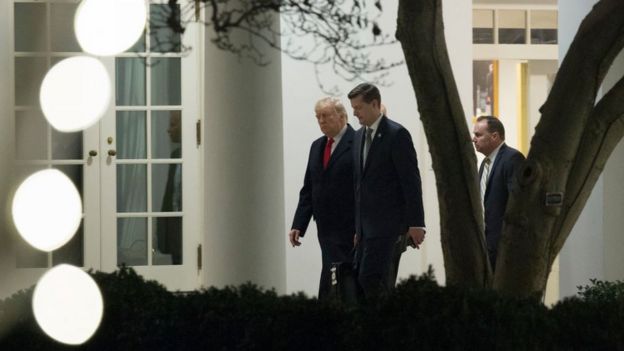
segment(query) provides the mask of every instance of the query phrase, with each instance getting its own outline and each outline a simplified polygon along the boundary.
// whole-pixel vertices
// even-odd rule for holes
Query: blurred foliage
[[[624,290],[621,282],[610,283],[592,280],[590,285],[580,288],[579,296],[566,299],[549,309],[536,299],[519,299],[502,296],[491,290],[470,290],[438,286],[431,272],[401,282],[393,292],[376,300],[349,306],[336,301],[322,301],[299,294],[283,296],[249,283],[236,287],[212,288],[189,292],[170,292],[154,281],[146,281],[133,270],[125,267],[113,273],[91,273],[101,289],[105,302],[104,318],[96,334],[84,345],[73,347],[60,344],[47,337],[36,324],[30,304],[33,289],[23,290],[0,302],[0,350],[260,350],[440,350],[489,349],[512,350],[576,349],[609,350],[624,349]]]

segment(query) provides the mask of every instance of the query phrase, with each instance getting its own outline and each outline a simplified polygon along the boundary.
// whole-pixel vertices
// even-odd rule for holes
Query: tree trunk
[[[471,287],[481,287],[490,285],[491,275],[484,236],[483,221],[477,177],[476,158],[447,53],[442,20],[441,0],[400,0],[399,5],[396,37],[401,43],[412,84],[417,98],[420,115],[423,124],[432,158],[432,163],[436,178],[440,216],[441,236],[447,284]]]
[[[532,140],[529,155],[516,176],[515,189],[510,197],[497,259],[497,267],[494,277],[494,288],[509,294],[523,296],[534,295],[543,296],[552,263],[563,245],[587,200],[608,156],[622,137],[621,121],[624,110],[622,81],[594,108],[596,97],[605,74],[624,43],[624,16],[613,14],[624,14],[624,0],[601,0],[584,20],[559,70],[549,97],[541,110],[542,116]],[[557,201],[560,194],[562,202]]]
[[[606,72],[624,45],[624,16],[614,15],[624,13],[624,0],[601,0],[583,22],[562,64],[548,99],[541,110],[542,116],[532,140],[530,153],[518,171],[508,205],[497,261],[497,268],[492,282],[484,238],[482,210],[479,196],[475,155],[448,59],[443,29],[441,0],[401,0],[399,4],[397,38],[401,43],[430,149],[436,180],[440,210],[442,244],[448,284],[467,286],[491,286],[505,293],[518,296],[543,295],[551,266],[583,208],[610,154],[624,134],[624,80],[619,82],[595,107],[596,96]]]

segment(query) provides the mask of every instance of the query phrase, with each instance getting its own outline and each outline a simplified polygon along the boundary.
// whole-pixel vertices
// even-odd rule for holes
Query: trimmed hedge
[[[562,301],[550,309],[534,299],[514,299],[501,296],[490,290],[466,290],[438,286],[431,273],[401,282],[391,295],[358,306],[348,306],[333,301],[321,302],[301,294],[281,296],[249,284],[221,289],[212,288],[188,293],[172,293],[156,282],[146,281],[131,269],[123,268],[113,273],[91,273],[103,292],[105,303],[104,318],[96,334],[85,345],[70,347],[53,341],[42,332],[34,320],[30,304],[33,289],[22,291],[0,302],[0,350],[58,350],[73,349],[96,350],[463,350],[467,349],[528,350],[624,350],[624,283],[592,281],[592,285],[580,288],[579,296]]]

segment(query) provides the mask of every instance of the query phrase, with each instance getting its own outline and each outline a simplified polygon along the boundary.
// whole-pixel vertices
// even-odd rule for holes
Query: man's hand
[[[411,247],[419,249],[421,245],[425,238],[425,231],[423,228],[417,227],[409,227],[409,228],[406,234],[410,240],[410,245]]]
[[[291,230],[288,235],[289,237],[290,242],[293,247],[302,245],[301,244],[300,240],[299,242],[300,234],[300,230],[296,229],[291,229]]]
[[[354,233],[353,241],[354,247],[357,246],[357,245],[359,241],[359,237],[357,233],[355,235]]]

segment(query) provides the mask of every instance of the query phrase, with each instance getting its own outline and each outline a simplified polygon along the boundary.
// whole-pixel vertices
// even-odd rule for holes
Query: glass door
[[[70,242],[52,253],[45,253],[32,248],[20,239],[16,239],[15,265],[18,271],[15,284],[21,286],[32,284],[47,268],[62,263],[68,263],[79,267],[100,268],[100,251],[95,248],[99,240],[100,217],[99,188],[99,165],[97,151],[99,134],[97,126],[81,132],[71,133],[61,133],[52,128],[44,118],[39,105],[39,86],[48,69],[63,59],[80,54],[80,48],[73,34],[73,18],[78,1],[22,1],[12,2],[12,70],[13,112],[12,127],[14,131],[15,160],[14,175],[18,181],[41,169],[55,168],[65,173],[74,183],[83,199],[83,214],[81,226]],[[95,150],[95,154],[89,154],[89,150]]]
[[[69,243],[52,253],[39,252],[19,240],[16,252],[16,287],[20,288],[33,283],[48,268],[60,263],[69,263],[80,267],[111,271],[122,265],[130,266],[149,279],[156,279],[171,289],[192,290],[200,285],[198,248],[201,242],[201,158],[196,126],[200,119],[201,71],[201,26],[188,28],[183,38],[156,24],[149,25],[144,36],[127,52],[113,58],[99,57],[108,69],[115,88],[115,98],[103,119],[93,127],[79,133],[60,133],[53,129],[42,115],[38,100],[39,87],[46,72],[53,65],[64,58],[82,54],[73,32],[73,17],[80,0],[14,0],[12,4],[13,52],[12,64],[14,101],[12,123],[15,133],[15,172],[23,179],[34,171],[45,168],[58,168],[73,180],[83,199],[83,218],[81,227]],[[151,1],[149,17],[165,19],[170,9],[165,1]],[[191,51],[183,50],[183,45],[193,47]]]
[[[199,77],[200,54],[198,28],[188,28],[183,38],[158,24],[163,23],[171,11],[166,3],[151,3],[149,16],[152,20],[145,36],[128,52],[118,56],[109,63],[116,88],[115,107],[102,123],[100,139],[104,157],[100,159],[102,170],[102,261],[104,269],[109,270],[122,265],[131,266],[147,278],[158,280],[171,289],[190,290],[199,286],[198,248],[200,244],[200,224],[201,198],[199,190],[200,168],[200,151],[196,134],[196,124],[199,118],[199,96],[201,89]],[[189,52],[184,52],[183,45],[195,48]]]

